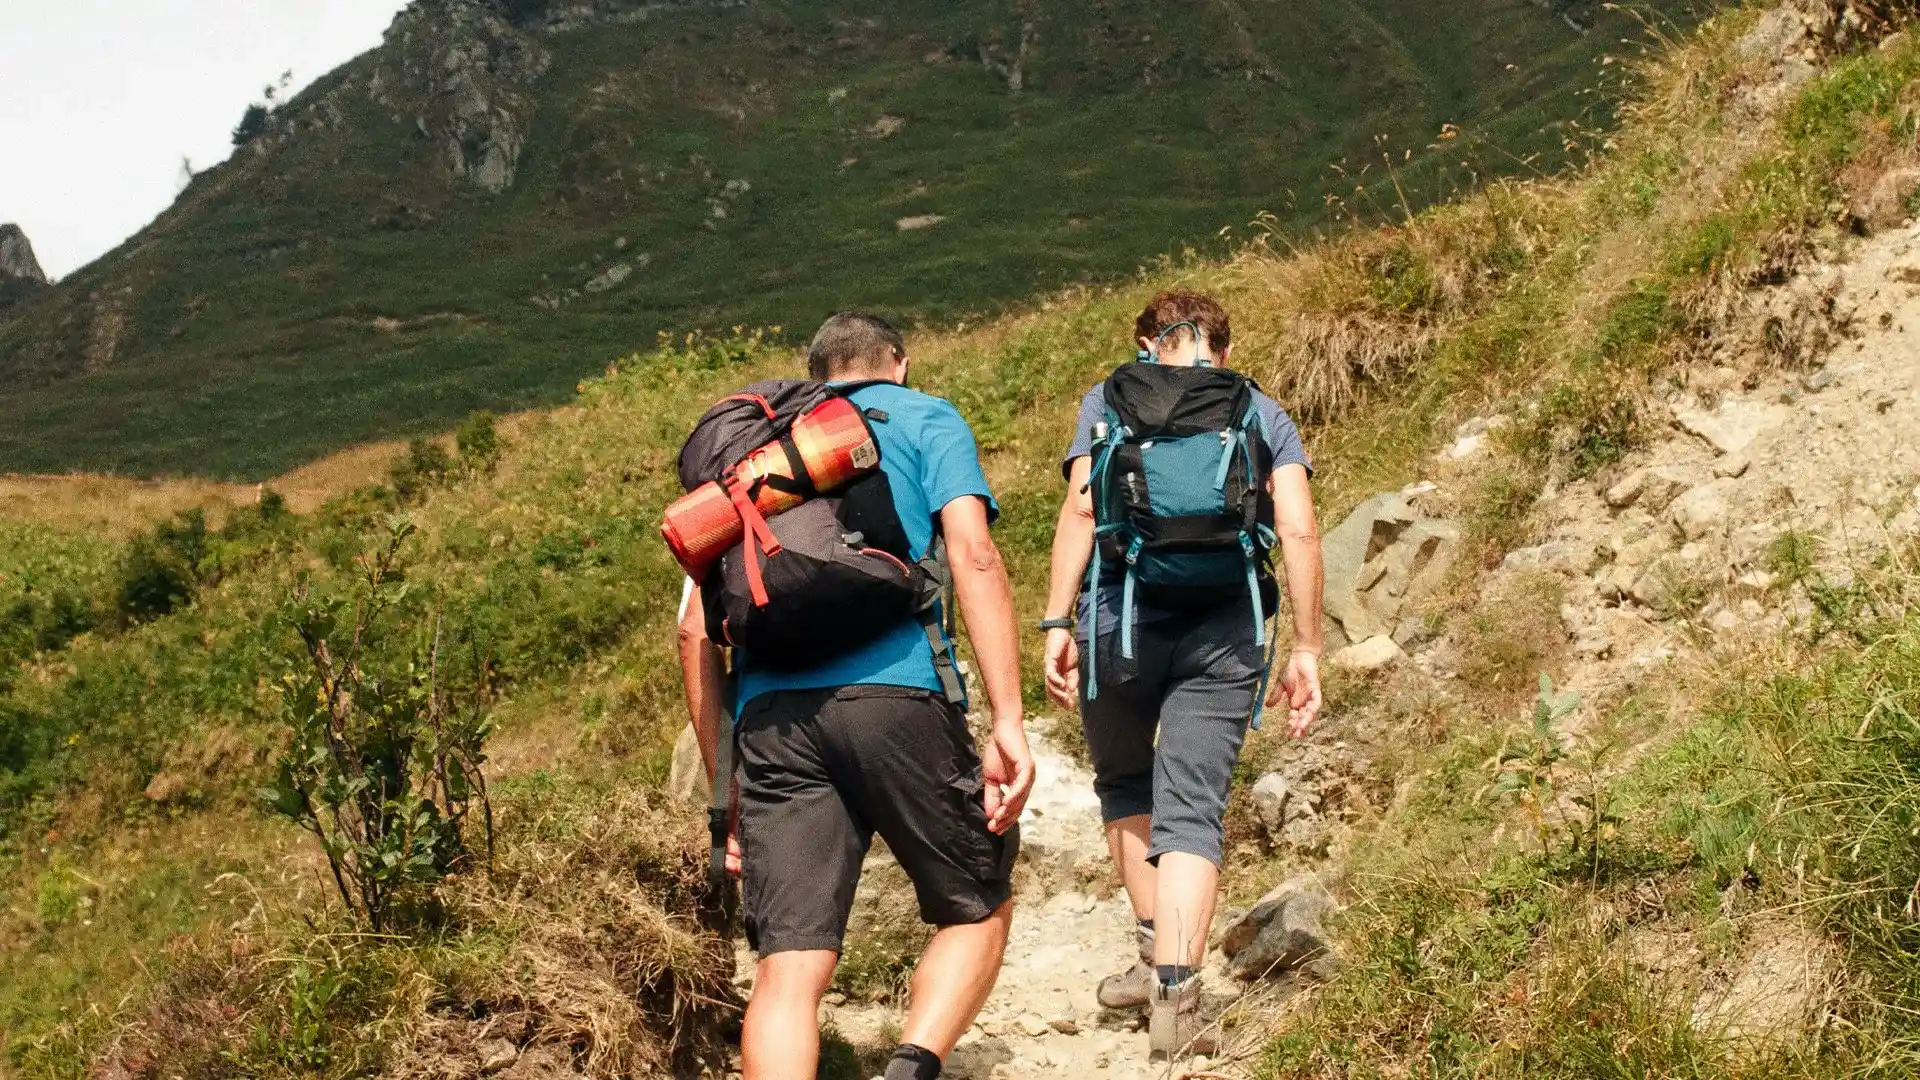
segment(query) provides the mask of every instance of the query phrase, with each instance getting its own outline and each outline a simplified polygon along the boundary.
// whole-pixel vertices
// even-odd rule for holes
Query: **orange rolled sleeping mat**
[[[770,556],[781,550],[764,520],[796,506],[815,495],[831,493],[878,466],[878,450],[862,410],[845,397],[831,396],[795,420],[786,437],[772,441],[752,451],[719,480],[702,484],[667,508],[661,532],[684,571],[697,581],[703,580],[715,561],[740,542],[751,527],[760,550]]]

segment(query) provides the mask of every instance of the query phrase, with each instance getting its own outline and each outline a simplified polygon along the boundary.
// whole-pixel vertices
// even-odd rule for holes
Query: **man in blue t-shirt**
[[[811,668],[775,670],[737,651],[733,671],[739,759],[739,837],[747,936],[760,957],[742,1038],[745,1080],[812,1080],[818,1063],[818,1009],[837,963],[864,856],[877,831],[915,885],[922,918],[939,928],[915,970],[911,1007],[884,1080],[931,1080],[979,1011],[997,979],[1011,918],[1011,871],[1018,848],[1017,821],[1035,777],[1024,731],[1014,610],[1008,577],[988,529],[998,512],[982,470],[973,433],[950,403],[906,388],[908,360],[899,331],[874,316],[845,312],[828,319],[810,345],[812,378],[861,385],[847,395],[871,418],[882,467],[914,560],[943,539],[960,614],[967,624],[992,716],[992,740],[978,752],[962,711],[944,693],[928,631],[917,618],[904,619],[893,631]],[[694,721],[711,769],[725,695],[721,651],[708,638],[697,594],[681,622],[681,657]]]

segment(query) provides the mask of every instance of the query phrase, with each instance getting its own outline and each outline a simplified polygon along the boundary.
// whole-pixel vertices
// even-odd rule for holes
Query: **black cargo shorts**
[[[749,943],[760,955],[799,950],[840,950],[865,855],[877,831],[915,886],[922,919],[937,926],[978,923],[1011,898],[1011,869],[1018,851],[1017,827],[1002,837],[987,831],[981,762],[961,712],[935,693],[914,688],[858,685],[830,689],[771,692],[749,701],[739,718],[740,832],[743,855],[745,925]]]

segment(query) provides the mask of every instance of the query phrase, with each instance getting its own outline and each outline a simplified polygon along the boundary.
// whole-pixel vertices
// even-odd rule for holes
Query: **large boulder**
[[[1439,587],[1457,554],[1461,533],[1453,522],[1420,516],[1399,492],[1379,495],[1363,503],[1322,540],[1326,579],[1325,612],[1334,625],[1329,628],[1330,646],[1337,648],[1379,637],[1391,638],[1404,613]]]

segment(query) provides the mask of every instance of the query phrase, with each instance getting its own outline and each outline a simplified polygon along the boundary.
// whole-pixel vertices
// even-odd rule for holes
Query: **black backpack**
[[[813,490],[804,462],[810,448],[797,445],[792,433],[796,422],[871,382],[834,385],[812,380],[773,380],[757,383],[716,403],[699,421],[677,459],[679,478],[688,492],[714,481],[728,488],[746,526],[742,540],[718,558],[701,584],[708,635],[714,642],[746,650],[755,665],[778,670],[808,667],[866,644],[913,618],[924,625],[946,695],[958,703],[965,697],[948,648],[941,601],[950,581],[938,537],[923,559],[914,560],[870,426],[889,421],[882,410],[838,409],[835,422],[864,424],[868,440],[854,453],[851,479],[829,490]],[[737,469],[756,449],[778,442],[790,465],[787,474],[742,476]],[[804,500],[783,512],[763,517],[752,505],[763,484]]]
[[[1122,364],[1102,386],[1108,414],[1095,429],[1089,482],[1096,524],[1095,546],[1088,573],[1089,589],[1111,579],[1122,582],[1120,655],[1132,659],[1136,596],[1167,607],[1208,608],[1250,594],[1255,643],[1267,645],[1266,618],[1276,600],[1268,556],[1275,544],[1274,507],[1266,483],[1273,466],[1254,400],[1255,384],[1243,374],[1208,366],[1170,366],[1147,361]],[[1098,694],[1097,667],[1088,663],[1088,698]],[[1098,607],[1095,603],[1093,635],[1098,636]]]

